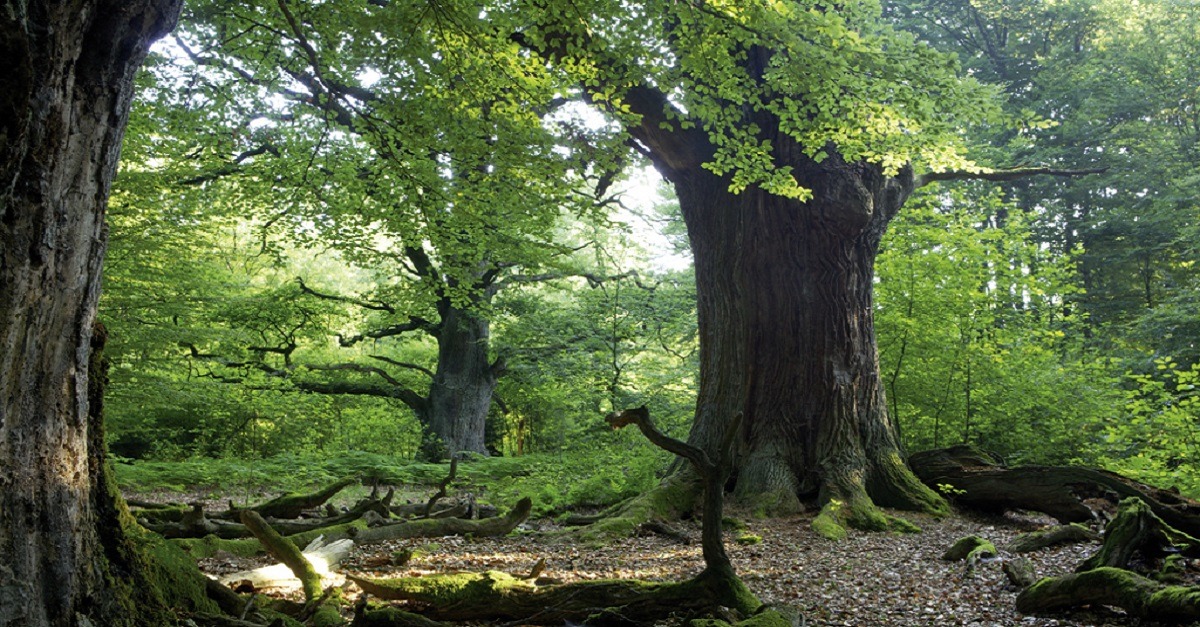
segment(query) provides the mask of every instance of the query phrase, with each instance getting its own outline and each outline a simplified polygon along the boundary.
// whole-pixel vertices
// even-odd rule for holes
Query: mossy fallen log
[[[1137,498],[1123,500],[1116,516],[1106,527],[1104,542],[1098,551],[1086,560],[1077,568],[1078,572],[1104,567],[1128,568],[1135,555],[1142,555],[1143,561],[1157,565],[1153,568],[1157,571],[1166,555],[1179,554],[1191,557],[1200,557],[1200,541],[1168,525],[1152,511],[1149,505]]]
[[[479,573],[463,573],[389,579],[373,579],[349,576],[365,592],[380,599],[408,601],[418,607],[421,614],[440,621],[519,620],[540,624],[580,622],[609,613],[634,622],[649,622],[675,614],[698,613],[712,610],[726,603],[741,605],[740,610],[749,614],[762,605],[755,599],[730,599],[724,578],[704,574],[684,582],[672,583],[631,580],[601,580],[544,586],[496,570]]]
[[[1008,551],[1014,553],[1027,553],[1059,544],[1096,541],[1100,540],[1100,535],[1080,524],[1074,523],[1019,535],[1004,548]]]
[[[1103,567],[1094,570],[1041,580],[1018,595],[1015,609],[1024,614],[1037,614],[1061,611],[1080,606],[1097,604],[1122,608],[1135,617],[1158,621],[1183,623],[1200,620],[1200,587],[1166,586],[1130,571],[1109,567]]]
[[[958,505],[986,511],[1029,510],[1046,513],[1064,524],[1091,522],[1096,516],[1085,501],[1099,497],[1114,503],[1127,497],[1137,497],[1146,502],[1153,512],[1171,526],[1194,536],[1200,536],[1200,502],[1183,497],[1176,492],[1143,484],[1118,474],[1094,468],[1066,466],[1032,466],[1006,467],[1001,459],[974,446],[962,445],[913,454],[908,461],[921,482],[936,488],[951,486],[955,492],[954,502]]]
[[[394,607],[372,607],[364,605],[356,609],[355,617],[352,623],[352,627],[439,627],[444,624],[414,613],[407,612]]]
[[[284,519],[298,518],[303,511],[318,508],[342,490],[360,481],[357,477],[347,477],[322,489],[309,493],[290,493],[282,495],[265,503],[248,508],[256,512],[262,517]],[[242,510],[235,510],[231,513],[237,514]]]
[[[496,536],[506,535],[527,519],[532,509],[532,501],[527,497],[521,499],[509,513],[502,517],[496,517],[480,520],[473,520],[458,518],[439,518],[408,521],[355,530],[350,535],[358,544],[366,544],[398,539],[424,537],[436,537],[454,535],[471,535],[475,537]]]
[[[521,500],[506,516],[482,520],[440,519],[411,521],[376,527],[368,527],[367,521],[361,518],[352,522],[320,528],[285,536],[297,546],[306,546],[321,535],[328,541],[350,538],[358,544],[367,544],[402,538],[437,537],[452,535],[471,535],[475,537],[503,535],[509,533],[528,517],[533,503],[526,498]],[[195,559],[210,557],[222,551],[241,556],[249,557],[265,552],[262,544],[255,538],[224,539],[213,536],[201,538],[183,538],[170,541],[185,549]]]
[[[307,602],[311,602],[319,597],[322,591],[321,577],[310,562],[296,545],[277,532],[257,513],[247,509],[241,513],[241,521],[254,535],[270,554],[288,567],[299,580]]]

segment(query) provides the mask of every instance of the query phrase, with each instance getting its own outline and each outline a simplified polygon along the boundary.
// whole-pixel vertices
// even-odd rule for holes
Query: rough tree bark
[[[705,167],[717,153],[713,138],[659,89],[643,84],[625,88],[609,85],[596,91],[600,105],[618,101],[637,117],[619,115],[638,146],[676,190],[695,262],[701,367],[696,415],[689,442],[715,456],[728,415],[744,415],[734,467],[735,495],[766,514],[798,510],[801,498],[815,498],[825,508],[817,527],[828,536],[843,534],[842,523],[873,530],[907,525],[881,514],[874,505],[941,513],[949,510],[944,500],[910,473],[885,404],[878,363],[873,316],[873,272],[880,241],[887,226],[918,183],[909,166],[890,178],[879,165],[844,160],[832,145],[822,161],[813,160],[770,111],[746,107],[736,112],[739,128],[752,129],[756,140],[769,143],[775,165],[790,170],[801,187],[812,190],[812,198],[804,202],[773,194],[753,185],[738,194],[730,192],[732,180]],[[532,46],[550,59],[562,59],[584,50],[599,65],[626,68],[626,63],[572,23],[557,23]],[[756,47],[729,51],[749,80],[766,85],[772,50]]]
[[[723,435],[724,417],[740,411],[745,416],[736,465],[736,495],[770,511],[797,510],[800,496],[817,497],[822,504],[840,503],[837,517],[860,527],[881,528],[889,524],[870,504],[935,512],[946,511],[944,502],[909,473],[884,401],[875,343],[872,284],[875,256],[887,225],[913,188],[911,171],[888,179],[873,165],[843,163],[834,153],[820,165],[810,162],[783,136],[772,137],[780,153],[790,156],[800,183],[814,190],[813,200],[802,203],[752,189],[735,196],[727,191],[729,182],[700,168],[710,150],[706,139],[693,139],[692,156],[685,164],[661,164],[674,182],[688,230],[696,266],[701,365],[698,407],[690,442],[710,451]]]
[[[103,444],[89,433],[88,360],[106,238],[104,212],[133,93],[133,77],[153,40],[170,30],[178,16],[179,0],[81,0],[69,3],[19,0],[0,10],[0,57],[6,60],[0,76],[0,518],[0,625],[69,625],[109,607],[114,576],[112,537],[101,532],[117,525],[115,508],[97,509],[108,487],[102,484]]]
[[[439,326],[437,367],[429,389],[426,415],[431,433],[441,438],[449,454],[465,451],[486,455],[485,427],[500,369],[488,359],[490,322],[479,315],[451,306],[448,302],[440,308],[441,322]]]

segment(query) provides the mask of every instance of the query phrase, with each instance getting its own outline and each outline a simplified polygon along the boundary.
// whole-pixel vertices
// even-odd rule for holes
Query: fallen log
[[[1026,614],[1039,614],[1061,611],[1080,606],[1098,604],[1119,607],[1136,617],[1158,621],[1183,623],[1200,620],[1200,587],[1166,586],[1130,571],[1109,567],[1103,567],[1094,570],[1041,580],[1019,594],[1016,601],[1016,610]]]
[[[509,533],[528,517],[533,503],[525,497],[505,516],[483,520],[447,519],[436,519],[400,522],[370,528],[364,518],[347,523],[286,536],[290,541],[299,546],[308,544],[321,534],[331,541],[350,537],[359,545],[385,541],[392,539],[457,535],[471,535],[475,537],[503,535]],[[196,559],[213,556],[219,550],[242,556],[251,556],[262,553],[264,549],[260,542],[255,538],[223,539],[212,536],[201,538],[185,538],[172,540]]]
[[[630,621],[647,622],[675,613],[698,612],[712,608],[716,592],[697,580],[675,583],[650,582],[630,580],[604,580],[545,586],[498,571],[373,580],[347,575],[366,592],[380,599],[408,601],[416,606],[421,614],[438,621],[521,620],[542,624],[586,621],[606,611],[617,613]]]
[[[360,481],[355,477],[347,477],[318,491],[306,494],[290,493],[282,495],[265,503],[248,508],[265,518],[291,519],[299,517],[303,511],[318,508],[342,490]],[[239,515],[242,510],[238,509],[230,513]]]
[[[1004,548],[1008,551],[1014,553],[1027,553],[1059,544],[1096,541],[1100,540],[1100,535],[1080,524],[1074,523],[1019,535]]]
[[[320,596],[322,589],[320,576],[309,561],[295,545],[269,526],[258,513],[247,509],[241,513],[242,523],[250,530],[269,553],[289,568],[300,582],[306,601],[312,601]]]
[[[1122,499],[1135,496],[1146,502],[1153,512],[1173,527],[1194,536],[1200,536],[1200,502],[1185,498],[1174,492],[1143,484],[1115,473],[1088,467],[1056,466],[1034,466],[1006,467],[1001,459],[974,446],[963,445],[913,454],[909,459],[910,466],[921,481],[936,489],[949,485],[955,491],[954,502],[958,505],[987,511],[1028,510],[1046,513],[1064,524],[1094,521],[1095,515],[1085,500],[1099,498],[1114,504]]]
[[[1169,555],[1178,554],[1190,557],[1200,557],[1200,541],[1168,525],[1151,511],[1147,504],[1135,497],[1122,501],[1117,516],[1106,526],[1104,542],[1099,550],[1076,568],[1080,572],[1105,567],[1129,569],[1135,556],[1139,556],[1147,571],[1160,571],[1163,559]]]
[[[285,591],[300,589],[301,583],[289,566],[281,562],[273,565],[223,575],[217,580],[223,585],[233,587],[248,586],[256,591],[272,590]],[[326,543],[321,538],[303,549],[302,555],[321,579],[321,586],[340,585],[344,578],[333,571],[349,554],[355,543],[348,538]]]
[[[1024,590],[1018,595],[1016,609],[1023,613],[1048,613],[1085,605],[1099,604],[1118,607],[1137,617],[1163,622],[1188,622],[1200,619],[1200,588],[1193,586],[1169,586],[1127,569],[1135,565],[1161,576],[1168,555],[1200,555],[1200,543],[1190,536],[1172,528],[1152,512],[1151,506],[1137,498],[1130,498],[1121,502],[1117,516],[1106,526],[1104,543],[1099,551],[1081,564],[1075,573],[1058,577],[1044,578]]]
[[[425,537],[436,537],[454,535],[471,535],[475,537],[496,536],[506,535],[527,519],[532,509],[532,501],[526,496],[505,516],[479,520],[473,520],[458,518],[436,518],[400,522],[355,530],[347,535],[360,544],[366,544],[398,539]]]

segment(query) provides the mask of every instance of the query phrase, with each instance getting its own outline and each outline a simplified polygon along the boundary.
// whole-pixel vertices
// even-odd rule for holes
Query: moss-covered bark
[[[1084,605],[1099,604],[1120,607],[1136,617],[1163,622],[1188,622],[1200,620],[1200,588],[1163,585],[1132,572],[1116,568],[1104,567],[1094,570],[1041,580],[1017,596],[1016,607],[1019,612],[1033,614],[1060,611]]]
[[[1058,544],[1094,541],[1099,540],[1100,536],[1085,526],[1073,523],[1068,525],[1061,525],[1048,529],[1022,534],[1005,547],[1008,551],[1015,553],[1023,553],[1030,552]]]
[[[1104,542],[1100,549],[1077,568],[1078,572],[1104,567],[1127,568],[1134,555],[1139,553],[1152,561],[1157,561],[1169,553],[1181,553],[1200,558],[1200,542],[1188,535],[1169,526],[1158,517],[1143,500],[1135,498],[1123,500],[1116,516],[1106,527]]]
[[[731,589],[724,578],[706,574],[680,583],[649,582],[632,580],[602,580],[550,586],[544,586],[497,571],[377,580],[349,577],[367,593],[382,599],[409,601],[419,606],[422,614],[436,620],[457,621],[495,620],[520,620],[541,624],[580,622],[608,613],[633,621],[651,621],[679,613],[700,613],[724,605],[749,616],[761,607],[761,603],[745,589]]]

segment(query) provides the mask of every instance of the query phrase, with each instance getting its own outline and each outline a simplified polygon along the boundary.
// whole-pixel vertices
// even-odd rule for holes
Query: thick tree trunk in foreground
[[[489,321],[479,316],[445,304],[441,309],[442,322],[439,326],[438,344],[439,351],[436,371],[429,391],[427,416],[430,432],[441,439],[448,455],[463,451],[487,455],[485,436],[486,420],[497,381],[496,369],[489,360]]]
[[[133,77],[152,40],[168,31],[178,16],[178,0],[107,1],[94,0],[69,3],[20,1],[7,3],[0,15],[0,55],[6,66],[0,74],[0,511],[0,625],[75,625],[78,616],[104,610],[114,569],[115,539],[102,531],[118,525],[114,508],[97,508],[104,500],[102,441],[88,432],[88,361],[105,241],[104,212],[133,92]]]
[[[800,184],[815,191],[811,201],[799,202],[752,189],[735,196],[727,191],[729,182],[698,167],[670,171],[687,225],[696,267],[701,364],[698,408],[690,441],[713,454],[729,415],[745,415],[736,465],[736,494],[768,512],[798,509],[798,497],[816,497],[844,521],[874,529],[889,525],[870,505],[942,512],[945,503],[910,474],[886,409],[877,358],[873,314],[873,264],[886,227],[912,189],[912,173],[906,170],[897,178],[884,177],[877,166],[844,163],[834,154],[819,165],[806,160],[796,171]],[[788,139],[778,138],[783,151]]]

